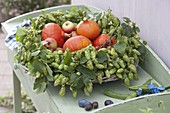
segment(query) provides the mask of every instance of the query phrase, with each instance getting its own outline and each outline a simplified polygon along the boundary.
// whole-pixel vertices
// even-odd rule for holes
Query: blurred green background
[[[56,6],[66,4],[70,4],[71,2],[71,0],[0,0],[0,22],[2,22],[8,19],[22,14],[25,13],[33,11],[40,9]]]

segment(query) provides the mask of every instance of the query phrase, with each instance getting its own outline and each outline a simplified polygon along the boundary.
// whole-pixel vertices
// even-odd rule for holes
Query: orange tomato
[[[99,36],[94,40],[93,41],[93,46],[98,47],[99,47],[103,44],[104,44],[103,47],[107,47],[109,43],[115,44],[116,39],[113,37],[112,38],[110,42],[107,42],[107,41],[110,37],[110,36],[104,33]]]
[[[77,30],[76,31],[78,35],[82,35],[90,39],[91,40],[95,39],[100,33],[100,27],[99,26],[95,21],[91,20],[83,20],[85,21],[81,21],[77,26]]]
[[[90,40],[86,37],[79,35],[80,36],[75,36],[70,38],[64,43],[63,47],[63,51],[67,50],[65,49],[68,48],[71,52],[79,50],[86,47],[91,44],[92,44]]]

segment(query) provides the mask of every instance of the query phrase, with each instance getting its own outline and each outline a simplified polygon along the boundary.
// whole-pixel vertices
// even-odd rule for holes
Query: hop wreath
[[[129,86],[131,80],[138,80],[137,68],[137,64],[142,57],[140,49],[142,45],[140,41],[140,37],[138,35],[139,31],[140,31],[136,24],[126,17],[124,17],[122,22],[116,17],[112,14],[110,9],[105,12],[93,12],[86,7],[79,8],[73,7],[69,10],[59,10],[48,13],[42,10],[42,14],[35,18],[29,18],[31,22],[31,27],[22,27],[17,29],[16,40],[22,44],[18,47],[18,51],[14,58],[16,63],[20,64],[28,69],[29,74],[35,78],[33,89],[38,93],[44,92],[46,90],[48,82],[52,83],[56,87],[60,87],[59,95],[64,96],[66,92],[66,87],[70,87],[69,88],[75,98],[80,88],[83,89],[86,95],[91,95],[93,88],[93,84],[96,83],[102,84],[104,82],[113,81],[119,79],[123,80],[125,85]],[[69,23],[74,23],[74,28],[70,31],[62,28],[63,24],[67,21],[71,22]],[[94,30],[92,27],[84,27],[80,29],[79,28],[83,22],[88,26],[95,26],[94,23],[99,27],[98,31],[96,26]],[[48,24],[52,24],[55,25],[43,34],[45,27],[49,27]],[[52,29],[53,28],[57,28],[56,31]],[[88,22],[92,20],[92,23]],[[76,37],[82,37],[80,38],[74,38]]]

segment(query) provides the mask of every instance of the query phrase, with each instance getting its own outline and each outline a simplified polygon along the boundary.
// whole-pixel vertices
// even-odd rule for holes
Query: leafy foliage
[[[121,23],[117,17],[113,16],[110,10],[107,12],[92,13],[87,7],[77,8],[79,7],[73,7],[69,10],[63,11],[59,10],[48,13],[44,11],[36,18],[30,18],[33,27],[27,28],[19,28],[16,35],[17,41],[21,43],[18,49],[18,52],[15,57],[16,62],[27,67],[31,75],[35,78],[34,85],[33,89],[38,93],[44,92],[47,87],[47,82],[51,82],[54,83],[54,86],[61,86],[59,93],[62,97],[65,93],[65,88],[67,85],[75,97],[79,89],[83,89],[85,94],[88,95],[92,92],[94,82],[102,83],[106,79],[110,79],[113,75],[123,80],[127,86],[130,84],[130,80],[136,79],[138,78],[135,65],[138,61],[141,54],[138,50],[141,45],[140,41],[140,37],[138,35],[139,29],[134,22],[133,22],[128,18],[124,17],[124,22]],[[67,19],[77,24],[81,21],[88,18],[95,20],[99,25],[101,29],[101,33],[109,34],[110,38],[107,43],[108,43],[108,48],[99,47],[98,51],[94,46],[90,45],[87,47],[82,49],[75,52],[70,52],[67,48],[64,52],[61,50],[57,50],[53,52],[45,47],[43,46],[45,41],[41,41],[41,31],[44,25],[50,22],[58,23],[61,26]],[[116,40],[116,44],[109,43],[109,42],[113,36]]]
[[[122,54],[125,53],[126,45],[127,47],[126,43],[122,43],[124,42],[120,43],[116,43],[114,47],[118,52]]]
[[[39,78],[35,79],[34,83],[34,87],[33,88],[37,93],[41,93],[45,91],[47,86],[47,83],[45,79],[43,78]]]
[[[72,59],[72,55],[70,51],[67,49],[66,49],[64,61],[63,63],[67,65],[71,63]]]
[[[97,58],[99,63],[103,63],[103,62],[108,60],[107,54],[103,51],[99,51],[97,54]]]
[[[79,65],[78,64],[77,70],[83,74],[85,76],[89,77],[91,79],[95,79],[96,75],[94,71],[90,70],[87,68],[83,66]]]
[[[121,29],[118,29],[119,34],[118,34],[117,38],[117,42],[114,47],[115,47],[115,48],[120,54],[124,54],[125,52],[125,50],[128,45],[128,44],[125,39],[124,37],[128,37],[129,38],[134,36],[138,34],[140,31],[138,26],[135,26],[137,25],[128,18],[127,17],[123,17],[124,23],[121,24]]]
[[[24,37],[27,33],[25,32],[28,31],[24,28],[18,28],[16,34],[16,41],[21,42],[23,41]]]

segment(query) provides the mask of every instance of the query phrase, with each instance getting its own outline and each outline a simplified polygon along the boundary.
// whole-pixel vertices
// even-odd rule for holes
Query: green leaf
[[[42,51],[38,50],[36,51],[31,53],[31,56],[36,56]]]
[[[123,42],[121,43],[116,43],[114,46],[115,50],[121,54],[124,54],[126,47],[127,46],[125,42],[124,44]]]
[[[37,92],[35,93],[40,93],[45,92],[45,91],[47,87],[47,83],[44,78],[37,78],[36,80],[35,78],[33,89]]]
[[[35,27],[35,19],[30,16],[28,16],[28,17],[31,22],[31,25],[34,29]]]
[[[71,12],[77,12],[79,10],[78,7],[74,6],[73,6],[70,11]]]
[[[79,9],[75,6],[73,6],[70,11],[72,11],[75,12],[73,11],[77,12],[78,10]]]
[[[34,68],[30,62],[28,64],[28,69],[31,74],[31,75],[35,76],[36,71],[35,73]]]
[[[87,86],[88,86],[89,81],[90,83],[91,78],[86,76],[83,76],[83,81],[86,87]]]
[[[140,32],[140,31],[139,27],[135,26],[133,26],[133,30],[136,34]]]
[[[54,17],[50,12],[47,16],[48,19],[52,21],[56,21],[55,17]]]
[[[18,28],[16,32],[16,41],[21,42],[22,42],[25,37],[26,33],[27,35],[26,29],[21,27],[22,28]]]
[[[46,67],[44,63],[40,61],[36,60],[32,62],[32,65],[35,71],[39,71],[40,73],[44,73],[44,70],[46,70]]]
[[[34,44],[32,44],[29,48],[29,50],[35,50],[36,49],[36,45]]]
[[[126,17],[123,17],[123,19],[126,23],[130,23],[131,22],[130,18]]]
[[[64,54],[64,62],[63,63],[67,65],[71,63],[70,62],[72,61],[72,54],[71,53],[67,48]]]
[[[74,73],[71,73],[70,76],[70,83],[73,85],[71,86],[77,89],[79,89],[83,87],[84,85],[83,80],[83,76],[78,76]]]
[[[46,76],[48,80],[49,81],[53,81],[53,72],[51,68],[50,68],[48,64],[46,64],[46,68],[47,68],[48,75],[46,75]]]
[[[124,23],[122,23],[122,32],[124,36],[131,37],[133,34],[133,29],[128,25]]]
[[[94,18],[96,19],[94,20],[100,20],[103,14],[103,12],[99,12],[101,13],[96,13]]]
[[[38,55],[42,58],[40,59],[47,60],[46,54],[46,50],[41,50],[40,54]]]
[[[84,87],[83,81],[83,77],[81,76],[80,76],[76,78],[73,84],[74,84],[73,87],[75,87],[77,89],[82,89],[80,88]]]
[[[70,77],[71,73],[69,71],[63,70],[62,71],[62,75],[67,76],[65,77]]]
[[[117,42],[121,43],[124,42],[124,38],[125,36],[118,35],[117,38]]]
[[[136,26],[136,23],[132,22],[129,18],[125,17],[123,17],[123,19],[125,23],[122,23],[122,32],[124,36],[130,37],[140,32],[140,30],[138,26]]]
[[[84,6],[83,9],[89,12],[91,12],[91,11],[88,7]]]
[[[69,79],[70,77],[70,83],[72,83],[76,80],[78,76],[74,73],[70,73]],[[64,74],[64,76],[65,76],[65,75]]]
[[[108,60],[108,58],[106,52],[102,51],[97,52],[97,55],[96,55],[98,59],[99,64],[100,63],[104,63],[103,62]]]
[[[87,62],[89,60],[85,57],[82,57],[81,61],[80,59],[80,64],[83,64]]]
[[[92,78],[90,79],[95,79],[96,75],[97,74],[93,71],[81,65],[78,65],[76,69],[85,76]]]
[[[40,12],[44,15],[46,15],[46,11],[44,10],[43,10]]]

